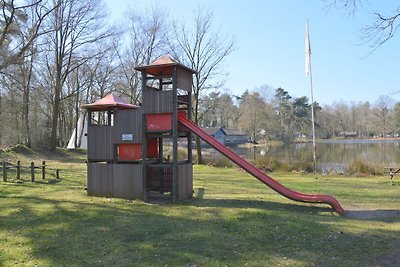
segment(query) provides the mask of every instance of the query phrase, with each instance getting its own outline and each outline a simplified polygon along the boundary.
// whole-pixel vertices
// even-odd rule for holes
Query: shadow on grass
[[[40,179],[35,179],[35,182],[32,182],[31,179],[27,178],[22,178],[18,179],[12,178],[13,179],[8,179],[7,183],[3,183],[3,185],[12,186],[27,186],[31,187],[33,184],[42,185],[54,185],[59,183],[62,182],[63,179],[49,178],[49,177],[45,179],[39,178]]]
[[[383,249],[390,249],[394,242],[391,237],[397,234],[390,230],[371,231],[365,234],[344,233],[333,224],[337,220],[343,222],[343,218],[336,216],[324,216],[316,213],[330,210],[325,208],[277,203],[263,201],[226,199],[216,200],[197,198],[182,205],[151,205],[141,202],[108,202],[102,198],[86,198],[75,201],[63,201],[32,196],[2,196],[2,201],[7,212],[0,215],[0,229],[24,237],[32,248],[31,252],[39,265],[68,266],[222,266],[255,266],[276,265],[280,263],[295,263],[304,265],[331,266],[344,264],[349,265],[356,263],[371,263],[371,255],[375,255]],[[3,259],[12,258],[4,266],[15,260],[10,255],[3,255]],[[377,247],[369,247],[373,242]],[[16,246],[20,244],[8,244],[8,246]],[[222,215],[228,210],[228,215]]]
[[[272,202],[264,200],[260,200],[234,199],[229,199],[225,198],[217,199],[204,199],[204,188],[199,188],[193,200],[186,205],[192,205],[198,207],[205,207],[228,208],[239,208],[243,209],[250,208],[258,208],[268,210],[272,210],[294,212],[301,212],[312,213],[316,214],[319,212],[331,212],[336,214],[332,208],[328,205],[318,204],[309,204],[296,202],[290,203],[286,203]]]

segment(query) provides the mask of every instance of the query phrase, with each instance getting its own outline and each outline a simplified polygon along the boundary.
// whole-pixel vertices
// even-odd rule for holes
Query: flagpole
[[[310,81],[311,99],[311,110],[312,128],[312,137],[313,155],[313,174],[316,175],[316,146],[315,129],[314,110],[314,105],[313,88],[313,84],[311,66],[311,61],[310,64]]]
[[[307,17],[306,24],[306,70],[306,75],[310,76],[310,81],[311,101],[311,111],[312,131],[312,138],[313,158],[313,174],[316,175],[316,150],[315,131],[315,127],[314,110],[314,106],[313,85],[312,73],[311,62],[311,51],[309,34],[308,19]]]

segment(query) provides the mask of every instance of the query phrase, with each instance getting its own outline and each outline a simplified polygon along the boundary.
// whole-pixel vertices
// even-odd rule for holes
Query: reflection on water
[[[316,147],[316,155],[318,168],[327,171],[335,170],[342,171],[346,168],[348,164],[354,160],[360,160],[366,163],[373,164],[382,164],[386,166],[396,166],[400,165],[400,140],[347,140],[325,140],[317,142]],[[275,158],[280,161],[305,161],[312,162],[312,143],[294,143],[280,146],[261,146],[246,148],[233,148],[234,151],[240,155],[253,160],[260,157]]]

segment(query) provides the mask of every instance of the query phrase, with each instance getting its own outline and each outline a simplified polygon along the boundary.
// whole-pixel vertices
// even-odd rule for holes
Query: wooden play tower
[[[82,106],[89,112],[88,139],[88,178],[87,187],[89,195],[125,198],[130,199],[136,198],[145,200],[153,196],[164,196],[171,197],[173,201],[184,200],[192,197],[193,187],[192,162],[192,136],[189,130],[178,127],[178,113],[185,113],[190,120],[191,113],[192,75],[194,71],[166,55],[146,66],[137,67],[136,70],[141,72],[142,80],[142,103],[140,107],[128,104],[118,97],[111,94],[94,103]],[[178,145],[186,147],[185,151],[178,154]]]

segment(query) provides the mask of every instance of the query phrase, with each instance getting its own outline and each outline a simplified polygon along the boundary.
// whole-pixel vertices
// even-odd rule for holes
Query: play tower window
[[[92,125],[114,126],[114,114],[112,110],[108,110],[106,111],[93,111],[89,112],[90,117],[89,124]]]

